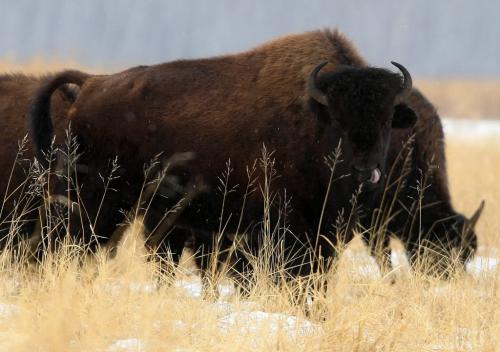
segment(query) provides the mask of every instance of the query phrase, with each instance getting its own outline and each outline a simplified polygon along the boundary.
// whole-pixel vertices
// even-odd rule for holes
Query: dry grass
[[[176,273],[177,285],[156,285],[155,265],[147,261],[141,240],[140,222],[135,222],[115,259],[107,259],[103,253],[92,257],[85,257],[74,247],[66,246],[60,254],[48,257],[41,266],[33,267],[10,261],[7,252],[2,257],[0,300],[4,305],[0,306],[0,349],[7,351],[195,351],[332,351],[496,351],[500,332],[500,315],[499,270],[461,277],[445,282],[417,276],[402,267],[397,272],[397,282],[393,286],[375,275],[367,275],[366,270],[371,264],[367,257],[359,254],[366,251],[357,240],[342,257],[338,272],[330,275],[330,287],[326,298],[317,298],[307,319],[300,307],[291,304],[290,290],[295,283],[275,287],[264,274],[259,276],[256,288],[247,299],[234,294],[216,303],[188,295],[179,283],[192,285],[198,278],[183,265]],[[449,141],[448,148],[451,188],[458,209],[470,214],[483,196],[487,201],[487,208],[479,228],[480,241],[483,246],[500,248],[498,231],[500,227],[497,178],[500,173],[500,146],[494,143],[465,145],[457,141]],[[288,318],[270,314],[263,321],[260,312],[289,314]],[[296,319],[296,325],[288,328],[283,319]],[[165,281],[172,282],[172,277],[164,277]]]

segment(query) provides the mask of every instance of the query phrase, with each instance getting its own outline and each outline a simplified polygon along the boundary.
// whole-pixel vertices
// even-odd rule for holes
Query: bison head
[[[342,66],[331,72],[319,75],[320,70],[328,63],[323,61],[313,69],[308,82],[308,92],[311,98],[321,105],[328,116],[327,120],[332,124],[335,133],[340,133],[342,140],[342,150],[344,162],[348,162],[353,181],[357,184],[364,184],[365,189],[378,189],[382,184],[385,176],[386,160],[390,139],[391,128],[411,128],[417,120],[417,114],[404,102],[412,90],[412,79],[405,67],[395,62],[391,62],[402,72],[402,76],[385,69],[369,67],[358,67]]]
[[[407,243],[407,251],[411,266],[420,271],[430,275],[446,278],[451,274],[463,271],[468,260],[472,258],[477,249],[477,236],[475,232],[475,227],[483,211],[485,202],[483,200],[478,208],[471,218],[467,218],[461,214],[453,213],[447,217],[445,214],[440,215],[441,219],[436,221],[430,225],[426,231],[420,235],[418,239],[413,238],[411,242]]]

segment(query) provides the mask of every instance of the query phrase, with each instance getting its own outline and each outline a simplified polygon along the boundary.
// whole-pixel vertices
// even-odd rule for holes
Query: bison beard
[[[342,235],[335,234],[333,225],[351,209],[351,197],[363,183],[360,205],[363,216],[361,221],[367,228],[383,200],[382,192],[390,166],[396,161],[407,137],[416,134],[411,167],[405,179],[406,191],[415,185],[419,170],[432,174],[431,196],[424,195],[425,205],[438,200],[440,212],[428,211],[426,225],[451,215],[460,217],[451,207],[446,181],[443,147],[433,139],[442,136],[439,118],[426,100],[414,90],[410,98],[411,77],[404,66],[394,63],[404,75],[367,66],[349,42],[339,32],[326,30],[284,37],[243,53],[208,59],[179,61],[152,66],[140,66],[114,75],[89,77],[85,82],[70,114],[73,129],[84,152],[81,162],[88,166],[89,172],[82,180],[82,200],[91,219],[96,217],[99,209],[104,214],[93,230],[106,242],[123,216],[119,209],[129,209],[139,196],[143,179],[142,166],[159,153],[167,158],[177,153],[192,152],[194,159],[170,169],[169,174],[181,188],[167,189],[163,195],[155,196],[153,209],[146,217],[146,225],[151,231],[166,208],[174,206],[185,196],[202,189],[187,202],[172,231],[151,236],[163,240],[148,244],[170,249],[176,262],[187,239],[194,235],[191,244],[197,252],[197,264],[206,270],[216,241],[223,252],[233,244],[233,235],[244,230],[250,251],[259,252],[263,197],[262,192],[252,192],[247,196],[244,211],[241,204],[248,177],[246,166],[262,158],[262,146],[273,152],[274,168],[278,175],[273,182],[274,190],[285,190],[293,209],[288,218],[288,229],[281,239],[288,258],[286,268],[291,275],[305,275],[316,269],[327,270],[335,256],[335,246],[351,240],[355,217],[346,223]],[[37,94],[31,116],[33,142],[38,150],[44,151],[51,136],[50,105],[46,102],[54,88],[72,78],[64,72]],[[368,233],[365,237],[382,267],[387,268],[389,234],[393,233],[406,241],[411,257],[416,233],[401,226],[412,214],[402,214],[373,241]],[[107,195],[104,204],[100,207],[100,196],[104,193],[99,175],[117,155],[120,165],[119,177],[111,185],[116,191]],[[236,191],[225,195],[223,212],[229,216],[220,220],[222,198],[216,191],[221,173],[230,168],[229,186],[239,185]],[[323,159],[341,145],[343,162],[335,166],[334,191],[327,194],[331,174]],[[238,256],[233,266],[238,273],[246,270],[249,264],[244,256]],[[440,228],[434,228],[431,235],[442,241],[447,235]],[[467,245],[475,246],[475,234],[470,230]],[[222,227],[230,235],[214,241]],[[441,168],[429,168],[432,154]],[[255,176],[262,187],[263,173],[257,170]],[[404,203],[406,194],[393,196]],[[411,128],[417,119],[414,110],[421,116],[415,128]],[[426,235],[430,225],[417,233]],[[381,252],[374,243],[384,243]],[[468,221],[462,216],[462,229]],[[318,257],[325,258],[319,268]],[[85,241],[90,240],[84,232]]]

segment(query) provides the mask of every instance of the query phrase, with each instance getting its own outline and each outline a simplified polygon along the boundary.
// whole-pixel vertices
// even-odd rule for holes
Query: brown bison
[[[316,269],[319,262],[329,265],[336,254],[335,246],[352,238],[355,220],[359,218],[365,227],[374,227],[371,220],[383,203],[388,172],[403,148],[403,142],[416,131],[412,162],[404,186],[407,193],[414,185],[420,170],[434,172],[429,191],[424,194],[423,205],[438,207],[425,212],[426,219],[418,229],[401,226],[412,214],[400,212],[385,232],[377,231],[377,241],[367,231],[365,237],[369,243],[385,243],[391,233],[405,240],[411,259],[418,253],[419,244],[415,240],[425,238],[451,255],[451,247],[469,257],[475,247],[475,235],[468,220],[452,209],[447,189],[441,129],[438,117],[422,96],[412,90],[412,79],[406,68],[394,62],[401,74],[368,66],[348,41],[337,31],[324,30],[289,36],[272,41],[247,52],[207,59],[177,61],[158,65],[136,67],[117,74],[88,77],[83,73],[63,72],[39,91],[33,105],[31,116],[33,142],[41,160],[52,139],[52,122],[49,97],[60,84],[85,81],[69,115],[83,153],[80,161],[89,167],[89,174],[81,178],[82,200],[89,218],[94,220],[89,230],[105,239],[113,232],[115,224],[123,220],[121,209],[129,209],[139,196],[144,178],[143,165],[159,154],[165,157],[182,152],[194,152],[195,160],[169,171],[183,187],[168,190],[155,196],[155,207],[173,207],[196,187],[204,190],[190,200],[182,213],[178,214],[174,229],[163,235],[163,241],[177,261],[187,237],[194,233],[194,249],[199,252],[198,264],[205,268],[218,233],[232,234],[245,233],[247,250],[258,251],[261,243],[263,202],[266,195],[282,202],[269,210],[269,218],[280,219],[276,207],[290,209],[279,240],[288,258],[286,265],[290,273],[302,275]],[[110,168],[116,156],[120,167],[110,186],[115,192],[106,192],[100,173]],[[273,168],[272,187],[277,193],[266,193],[264,170],[247,168],[257,161]],[[249,266],[244,257],[239,255],[233,268],[240,272]],[[145,219],[150,231],[160,214],[154,212]],[[232,245],[232,236],[222,236],[219,244],[226,248]],[[337,146],[342,152],[334,168],[330,165]],[[405,203],[405,192],[392,192],[394,197]],[[378,259],[383,266],[387,252],[385,247]],[[439,164],[440,169],[428,169],[431,160]],[[456,238],[466,226],[468,238]],[[265,191],[248,191],[248,184]],[[263,147],[273,155],[262,157]],[[221,183],[226,192],[217,192]],[[357,216],[348,216],[353,209]]]
[[[30,143],[23,143],[23,140],[28,133],[28,121],[27,117],[32,100],[36,92],[45,81],[50,80],[52,76],[36,77],[19,74],[0,75],[0,128],[2,135],[0,142],[0,170],[2,170],[0,177],[0,235],[3,241],[8,233],[24,236],[32,233],[35,222],[39,215],[37,209],[40,200],[31,180],[34,175],[30,175],[31,163],[34,157],[34,153]],[[68,123],[66,116],[71,105],[75,100],[77,92],[73,87],[63,85],[52,98],[54,124],[59,140],[64,141],[64,136]]]

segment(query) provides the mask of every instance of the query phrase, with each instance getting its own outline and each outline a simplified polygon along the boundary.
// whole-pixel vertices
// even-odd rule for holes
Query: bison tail
[[[80,87],[90,75],[79,71],[69,70],[57,74],[44,82],[38,90],[32,102],[29,113],[30,135],[34,146],[35,154],[38,160],[46,167],[49,165],[44,153],[50,149],[54,135],[53,124],[51,117],[51,96],[59,88],[67,89],[68,84],[72,84]],[[63,93],[67,94],[63,89]],[[73,101],[76,99],[70,99]]]

